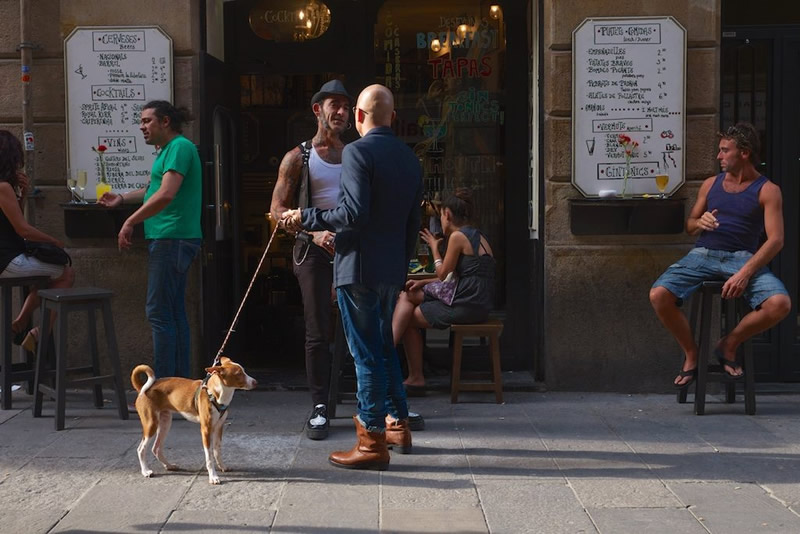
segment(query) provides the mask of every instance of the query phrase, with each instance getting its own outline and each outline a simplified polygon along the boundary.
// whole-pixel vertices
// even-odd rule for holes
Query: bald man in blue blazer
[[[406,282],[408,263],[415,251],[421,219],[422,182],[420,162],[412,150],[396,137],[390,127],[395,115],[393,95],[388,88],[375,83],[362,91],[354,109],[354,122],[361,139],[344,146],[339,200],[337,208],[326,210],[311,208],[286,211],[282,219],[289,229],[328,230],[335,232],[334,283],[346,338],[355,362],[358,386],[358,415],[354,416],[358,442],[352,450],[333,452],[328,459],[333,466],[354,469],[387,469],[389,462],[388,444],[403,454],[411,451],[411,435],[408,425],[408,411],[400,364],[392,336],[392,317],[397,297]]]

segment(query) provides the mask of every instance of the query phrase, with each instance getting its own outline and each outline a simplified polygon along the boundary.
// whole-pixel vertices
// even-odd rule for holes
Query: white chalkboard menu
[[[92,149],[103,144],[107,149],[104,154],[107,179],[116,193],[142,188],[148,183],[151,167],[155,157],[155,147],[146,145],[139,129],[141,108],[147,102],[153,100],[172,100],[173,73],[172,56],[172,39],[157,27],[76,27],[66,39],[64,46],[66,91],[67,141],[68,166],[74,176],[77,170],[86,170],[89,176],[84,198],[95,199],[95,185],[100,175],[98,156]]]
[[[677,190],[684,181],[686,31],[673,17],[634,17],[630,18],[587,18],[573,31],[572,183],[586,197],[622,196],[625,178],[628,174],[626,196],[658,195],[655,176],[667,174],[669,178],[665,191],[666,196]],[[625,147],[632,149],[626,159]]]

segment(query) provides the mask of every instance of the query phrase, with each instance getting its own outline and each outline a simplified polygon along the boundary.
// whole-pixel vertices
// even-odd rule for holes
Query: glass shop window
[[[471,188],[477,212],[476,226],[487,234],[498,262],[498,296],[502,301],[504,244],[505,75],[505,27],[502,10],[498,5],[483,1],[455,0],[426,1],[386,0],[378,13],[375,36],[376,81],[389,87],[395,95],[397,116],[394,126],[397,134],[416,152],[423,168],[426,200],[431,207],[461,187]],[[520,149],[525,150],[525,140],[520,140]],[[428,224],[435,224],[432,216]]]

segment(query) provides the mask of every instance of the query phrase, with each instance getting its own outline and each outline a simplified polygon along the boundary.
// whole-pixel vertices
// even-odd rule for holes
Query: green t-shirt
[[[145,239],[189,239],[202,238],[201,224],[202,178],[201,163],[195,145],[182,135],[178,135],[161,148],[152,168],[150,183],[144,197],[144,203],[160,188],[164,174],[171,170],[184,176],[181,185],[172,201],[160,212],[144,221]]]

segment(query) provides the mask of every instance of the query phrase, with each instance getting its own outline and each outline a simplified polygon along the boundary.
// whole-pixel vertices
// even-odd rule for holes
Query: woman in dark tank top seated
[[[443,258],[439,251],[444,239],[436,236],[426,229],[419,233],[430,247],[435,269],[436,278],[429,280],[408,280],[405,291],[400,294],[393,317],[393,332],[395,345],[402,339],[407,360],[409,373],[404,383],[408,388],[425,386],[422,361],[423,343],[421,328],[432,328],[444,329],[453,324],[466,324],[486,322],[494,300],[495,270],[496,264],[491,247],[486,238],[479,230],[469,225],[474,216],[471,192],[467,189],[460,189],[441,205],[441,222],[446,241],[446,247]],[[435,291],[431,288],[443,289],[440,282],[456,278],[455,290]]]
[[[35,276],[47,276],[51,278],[48,288],[63,288],[72,286],[74,279],[72,267],[45,263],[36,258],[25,255],[25,240],[51,243],[63,248],[63,242],[33,227],[25,219],[22,210],[29,188],[28,178],[22,171],[24,160],[24,155],[21,144],[13,134],[5,130],[0,130],[0,278]],[[39,298],[33,289],[24,302],[18,315],[12,322],[15,343],[23,345],[28,351],[35,351],[38,336],[38,328],[28,329],[32,313],[39,306]]]

